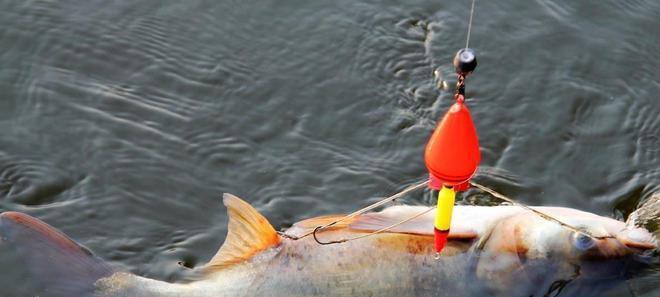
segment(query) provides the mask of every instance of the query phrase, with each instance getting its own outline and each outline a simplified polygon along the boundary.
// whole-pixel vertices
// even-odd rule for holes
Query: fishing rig
[[[457,77],[454,95],[455,102],[437,125],[426,146],[424,156],[429,178],[406,188],[395,194],[324,225],[318,226],[312,230],[299,236],[295,236],[282,232],[278,232],[281,236],[294,240],[298,240],[311,235],[318,244],[323,245],[337,244],[372,236],[386,231],[417,218],[432,211],[436,210],[434,225],[434,239],[437,259],[446,244],[451,225],[452,214],[456,193],[465,191],[471,186],[509,203],[521,207],[574,232],[595,239],[604,239],[612,236],[596,236],[588,231],[570,225],[543,212],[516,201],[485,186],[470,180],[476,171],[480,161],[480,151],[476,129],[468,108],[465,103],[465,85],[467,76],[475,70],[477,65],[477,59],[475,51],[469,47],[470,38],[476,0],[472,0],[465,47],[458,51],[453,60],[453,64]],[[345,238],[329,241],[323,241],[318,238],[317,234],[321,231],[337,224],[351,219],[425,187],[438,191],[437,205],[426,209],[401,221],[372,232],[349,238]]]

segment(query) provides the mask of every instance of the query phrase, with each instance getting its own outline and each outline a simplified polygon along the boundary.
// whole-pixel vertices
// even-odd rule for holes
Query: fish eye
[[[586,235],[581,233],[574,233],[573,238],[573,243],[575,247],[579,250],[584,251],[593,248],[596,244],[595,240],[589,236]]]

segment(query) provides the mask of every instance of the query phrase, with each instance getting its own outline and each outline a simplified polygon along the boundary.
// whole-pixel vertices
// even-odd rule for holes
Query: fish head
[[[655,237],[645,229],[626,225],[625,223],[617,220],[573,209],[554,207],[539,207],[538,210],[571,227],[566,227],[553,220],[545,218],[530,211],[523,212],[503,219],[493,226],[487,239],[486,247],[492,251],[515,253],[527,259],[538,259],[561,258],[575,261],[584,260],[597,260],[617,258],[638,254],[651,249],[655,249],[657,245]]]
[[[540,216],[530,211],[519,212],[499,220],[492,225],[491,229],[475,246],[479,253],[476,271],[478,278],[496,284],[498,290],[510,292],[512,287],[517,287],[521,290],[529,290],[555,288],[558,281],[575,287],[580,283],[591,282],[589,288],[595,287],[592,282],[599,281],[605,283],[615,278],[620,278],[629,272],[630,262],[637,262],[639,255],[656,248],[656,239],[647,230],[628,226],[624,223],[613,219],[573,209],[550,207],[540,207],[536,209],[572,227],[563,226],[557,222]]]

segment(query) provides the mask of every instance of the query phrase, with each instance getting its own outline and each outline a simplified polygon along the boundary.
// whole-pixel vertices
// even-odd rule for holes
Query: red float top
[[[436,128],[428,142],[425,151],[425,160],[426,166],[431,176],[431,181],[430,186],[435,189],[443,185],[464,187],[466,182],[470,179],[475,172],[480,161],[480,153],[477,135],[469,110],[464,104],[462,95],[458,95],[456,103],[452,105]]]

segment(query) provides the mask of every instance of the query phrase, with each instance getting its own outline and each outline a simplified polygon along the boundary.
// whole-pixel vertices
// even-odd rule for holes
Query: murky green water
[[[212,257],[226,233],[226,213],[219,200],[223,192],[234,193],[253,203],[277,228],[314,215],[351,211],[424,177],[423,148],[437,120],[452,102],[451,90],[437,91],[432,72],[438,68],[451,85],[455,82],[450,60],[464,42],[470,1],[110,1],[0,1],[0,211],[20,210],[49,222],[110,261],[133,272],[158,279],[176,279],[184,272],[178,261],[198,266]],[[529,204],[568,206],[622,219],[641,201],[660,189],[660,17],[660,2],[654,0],[556,1],[477,1],[471,46],[478,50],[480,66],[468,82],[468,103],[475,118],[482,148],[482,166],[476,179]],[[5,247],[0,248],[0,296],[35,296],[29,277]],[[656,296],[660,291],[660,267],[655,266],[625,287],[612,289],[611,296]],[[407,197],[408,203],[432,203],[429,194]]]

